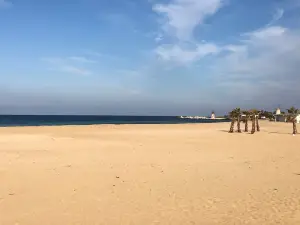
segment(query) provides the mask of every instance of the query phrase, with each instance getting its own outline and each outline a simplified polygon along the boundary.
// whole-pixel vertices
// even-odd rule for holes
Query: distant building
[[[274,116],[275,118],[275,122],[287,122],[287,117],[285,115],[281,115],[275,114]]]
[[[278,107],[275,112],[274,118],[275,120],[275,122],[287,122],[287,116],[281,113],[281,111],[279,107]]]
[[[276,114],[277,115],[281,115],[281,111],[279,107],[278,109],[277,107],[275,115]]]
[[[296,118],[297,123],[300,123],[300,113]]]
[[[211,118],[212,119],[216,119],[215,113],[213,112],[212,111]]]

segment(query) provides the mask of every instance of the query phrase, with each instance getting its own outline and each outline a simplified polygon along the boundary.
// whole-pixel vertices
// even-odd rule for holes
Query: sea
[[[0,127],[21,126],[46,126],[69,125],[86,125],[109,124],[173,124],[196,123],[206,123],[227,122],[227,120],[221,120],[199,119],[188,119],[182,118],[175,116],[132,116],[98,115],[49,115],[0,115]]]

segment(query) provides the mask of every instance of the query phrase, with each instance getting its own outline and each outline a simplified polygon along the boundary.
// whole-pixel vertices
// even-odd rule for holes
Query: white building
[[[296,118],[297,123],[300,123],[300,113]]]
[[[211,117],[211,119],[216,119],[215,114],[216,113],[212,112]]]
[[[275,115],[276,114],[277,115],[281,115],[281,111],[279,107],[278,109],[277,107]]]

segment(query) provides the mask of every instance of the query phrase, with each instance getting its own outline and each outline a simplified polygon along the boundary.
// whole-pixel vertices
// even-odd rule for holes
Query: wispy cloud
[[[226,90],[226,95],[233,97],[238,93],[241,93],[240,99],[246,98],[254,99],[258,102],[264,102],[268,101],[274,103],[290,102],[300,95],[299,89],[300,79],[298,72],[300,69],[300,54],[298,50],[300,47],[300,30],[292,30],[282,27],[275,26],[260,29],[246,34],[242,36],[241,44],[233,47],[227,54],[216,59],[213,65],[212,74],[215,78],[216,84]]]
[[[286,28],[279,26],[272,26],[270,27],[262,28],[258,30],[253,31],[242,35],[243,36],[247,36],[250,38],[246,40],[252,41],[256,41],[256,39],[266,40],[270,38],[275,37],[282,36],[287,30]]]
[[[272,18],[269,24],[261,24],[261,28],[237,35],[232,42],[228,42],[223,45],[209,41],[198,42],[194,36],[194,30],[205,23],[206,19],[218,12],[223,5],[223,1],[219,0],[208,1],[202,0],[171,0],[170,4],[157,4],[153,6],[153,10],[157,13],[160,20],[160,27],[159,31],[163,34],[163,44],[158,43],[154,51],[155,55],[162,61],[171,63],[176,66],[190,65],[194,63],[200,63],[205,57],[210,56],[206,72],[214,82],[211,87],[221,91],[226,99],[243,102],[243,101],[256,102],[257,104],[269,102],[271,104],[284,102],[293,104],[291,99],[297,99],[300,95],[299,87],[300,81],[299,70],[300,72],[300,54],[298,50],[300,47],[300,30],[289,27],[277,25],[279,20],[282,20],[288,8],[286,4],[281,8],[277,9]]]
[[[104,60],[102,59],[110,60],[115,61],[113,60],[119,61],[117,60],[122,60],[122,58],[116,55],[113,55],[99,52],[92,50],[85,50],[83,51],[85,55],[97,58],[97,59],[101,59]]]
[[[153,6],[153,10],[157,13],[162,16],[162,29],[168,34],[174,35],[180,40],[189,40],[193,36],[193,32],[196,26],[203,24],[205,19],[210,16],[214,14],[221,8],[223,0],[173,0],[168,4],[157,4]]]
[[[200,25],[204,24],[206,19],[216,13],[223,5],[223,0],[173,0],[167,4],[155,4],[153,7],[154,12],[158,14],[160,21],[160,28],[161,32],[154,40],[158,42],[164,39],[164,36],[168,36],[171,41],[167,44],[159,45],[154,51],[159,59],[165,61],[169,61],[181,64],[179,65],[189,64],[209,55],[219,53],[221,50],[216,44],[203,42],[199,43],[194,40],[194,30]]]
[[[82,56],[78,57],[80,56],[72,56],[67,58],[69,59],[76,62],[83,63],[96,63],[96,61],[94,60],[89,59],[85,57],[80,57]]]
[[[50,57],[42,58],[41,60],[51,65],[51,70],[59,71],[63,72],[70,73],[78,75],[91,75],[92,73],[91,71],[85,68],[84,68],[82,64],[91,63],[97,62],[95,61],[87,59],[84,57],[78,57],[72,56],[74,57],[68,57],[64,58],[58,57]]]
[[[158,42],[162,41],[163,39],[163,35],[162,34],[158,34],[155,38],[155,41]]]
[[[268,26],[272,25],[282,18],[284,14],[284,10],[282,9],[277,9],[275,13],[274,12],[273,17],[271,21],[268,25]]]
[[[80,75],[91,75],[92,73],[91,71],[81,68],[80,68],[73,66],[69,65],[65,65],[63,66],[59,69],[63,72],[64,72]]]
[[[156,55],[161,59],[165,61],[172,61],[176,63],[183,64],[191,63],[201,58],[212,54],[216,54],[220,52],[221,49],[217,46],[213,44],[207,43],[202,43],[196,45],[189,49],[181,47],[182,46],[176,45],[166,45],[160,46],[157,48],[155,50]]]
[[[0,0],[0,9],[3,8],[8,8],[13,6],[13,5],[10,1],[6,0]]]

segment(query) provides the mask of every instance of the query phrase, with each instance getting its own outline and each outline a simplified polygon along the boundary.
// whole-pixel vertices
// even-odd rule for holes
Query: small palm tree
[[[260,112],[256,110],[256,129],[259,133],[260,131],[259,119],[258,121],[259,117]]]
[[[298,115],[299,113],[300,115],[300,110],[294,107],[291,107],[291,108],[287,110],[290,118],[292,120],[293,124],[293,135],[297,134],[296,118]]]
[[[253,109],[255,110],[251,110],[250,112],[252,124],[251,134],[254,134],[256,129],[256,122],[257,110]]]
[[[241,119],[241,109],[239,108],[237,108],[234,110],[236,115],[237,121],[237,132],[240,133],[241,133],[241,125],[240,127]]]
[[[236,112],[237,111],[233,110],[229,113],[229,118],[231,119],[231,123],[229,133],[233,133],[234,131],[234,126],[236,119]]]
[[[248,132],[248,121],[250,118],[251,113],[249,111],[245,110],[241,112],[243,113],[242,114],[246,115],[245,116],[245,132]]]
[[[272,112],[264,111],[261,115],[265,116],[266,118],[270,120],[270,121],[275,120],[274,114]]]

